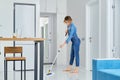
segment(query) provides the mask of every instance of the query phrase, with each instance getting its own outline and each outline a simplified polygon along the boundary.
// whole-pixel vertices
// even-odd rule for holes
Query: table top
[[[46,39],[42,38],[0,38],[0,41],[44,41]]]

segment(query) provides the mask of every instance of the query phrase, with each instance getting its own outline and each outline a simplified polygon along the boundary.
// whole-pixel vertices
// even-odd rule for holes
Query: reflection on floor
[[[46,74],[50,66],[45,66],[44,70],[45,68],[44,76],[44,80],[92,80],[91,72],[89,71],[85,71],[87,70],[80,69],[80,72],[78,74],[74,74],[69,72],[66,72],[62,71],[66,68],[62,66],[56,67],[54,69],[54,75],[50,76],[46,76]],[[21,80],[20,77],[20,72],[7,72],[9,73],[8,80]],[[27,80],[34,80],[33,75],[34,77],[33,71],[28,71],[27,74]],[[4,77],[3,72],[0,72],[0,80],[4,80]],[[12,76],[15,75],[14,77]]]

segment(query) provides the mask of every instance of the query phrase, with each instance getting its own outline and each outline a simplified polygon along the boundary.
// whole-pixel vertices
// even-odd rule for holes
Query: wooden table
[[[35,47],[34,52],[35,52],[34,55],[34,80],[38,80],[38,73],[39,71],[39,80],[43,80],[43,67],[44,53],[44,40],[46,39],[40,38],[0,38],[0,41],[33,41],[34,43],[34,49]],[[40,61],[39,65],[40,63],[39,68],[41,70],[38,71],[38,46],[40,43],[40,58],[39,61],[40,59],[39,63]]]

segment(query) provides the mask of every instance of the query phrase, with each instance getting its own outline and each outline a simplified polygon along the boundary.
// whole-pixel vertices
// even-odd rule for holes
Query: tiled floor
[[[78,74],[74,74],[69,72],[66,72],[62,71],[66,68],[64,67],[60,66],[62,67],[56,67],[54,71],[54,75],[50,77],[45,77],[45,80],[92,80],[91,72],[89,71],[85,71],[87,70],[80,69],[80,72]]]
[[[55,66],[53,73],[54,71],[54,75],[50,76],[46,76],[46,74],[50,66],[45,66],[44,79],[45,80],[92,80],[91,72],[89,71],[85,71],[87,70],[80,69],[80,72],[78,74],[74,74],[69,72],[66,72],[62,71],[66,68],[62,66],[56,67]],[[8,79],[11,80],[20,80],[20,72],[9,72],[9,76]],[[33,71],[28,71],[27,74],[27,80],[34,80],[33,77],[34,76]],[[4,79],[3,76],[4,78],[3,72],[0,72],[0,80],[4,80]],[[15,76],[13,76],[14,73]]]

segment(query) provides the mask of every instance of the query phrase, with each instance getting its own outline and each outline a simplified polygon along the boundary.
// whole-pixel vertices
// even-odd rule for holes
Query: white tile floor
[[[92,80],[91,72],[89,71],[85,71],[87,70],[80,69],[80,72],[78,74],[74,74],[69,72],[66,72],[62,71],[66,68],[62,66],[56,67],[54,69],[54,75],[50,76],[46,76],[46,74],[50,66],[45,66],[44,70],[45,68],[44,76],[44,80]],[[16,73],[13,72],[9,72],[9,76],[8,79],[11,80],[20,80],[20,72],[14,72]],[[28,71],[27,74],[27,80],[34,80],[33,77],[34,76],[33,71]],[[4,80],[4,79],[3,76],[4,78],[3,72],[0,72],[0,80]],[[13,78],[13,73],[15,75]]]
[[[78,74],[74,74],[69,72],[66,72],[62,71],[66,68],[62,66],[61,67],[57,67],[54,69],[54,73],[55,73],[53,76],[49,77],[45,77],[45,79],[43,80],[92,80],[92,75],[90,71],[85,71],[87,70],[80,69],[80,72]]]

